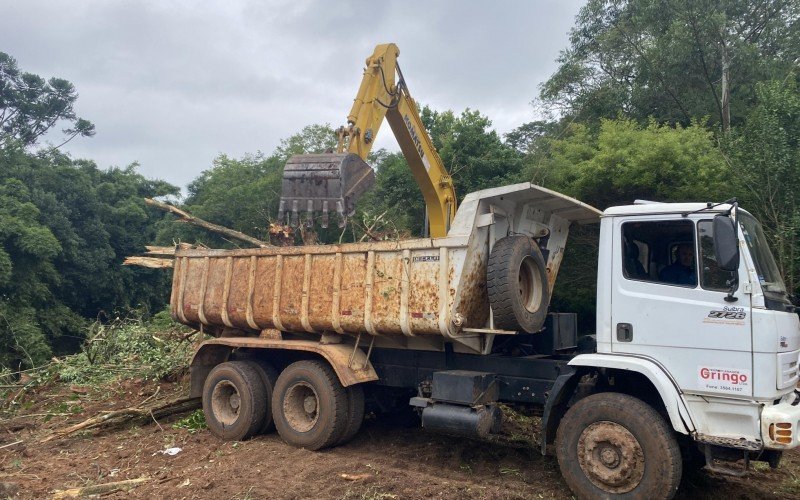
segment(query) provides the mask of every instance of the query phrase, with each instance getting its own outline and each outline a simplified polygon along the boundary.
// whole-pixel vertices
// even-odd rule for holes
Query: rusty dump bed
[[[444,336],[480,350],[476,337],[493,333],[485,284],[488,253],[495,240],[513,232],[537,236],[548,232],[548,271],[551,289],[561,260],[570,222],[584,223],[597,222],[600,212],[572,198],[526,183],[471,193],[462,203],[447,237],[349,244],[228,250],[181,249],[176,251],[171,300],[171,315],[180,322],[198,328],[202,325],[230,328],[255,333],[268,328],[289,332],[360,334],[383,336]]]

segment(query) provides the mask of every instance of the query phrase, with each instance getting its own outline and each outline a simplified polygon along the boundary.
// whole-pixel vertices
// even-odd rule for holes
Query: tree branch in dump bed
[[[174,263],[173,259],[168,259],[149,257],[135,256],[125,257],[123,265],[134,265],[143,267],[159,269],[172,268]]]
[[[268,247],[273,245],[257,239],[240,232],[200,219],[172,205],[148,198],[145,198],[145,203],[158,209],[172,213],[178,216],[180,221],[200,227],[209,231],[224,235],[228,237],[242,241],[258,247]]]

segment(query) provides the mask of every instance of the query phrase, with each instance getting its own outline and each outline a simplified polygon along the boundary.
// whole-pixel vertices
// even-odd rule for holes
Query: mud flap
[[[581,377],[573,367],[565,366],[561,374],[556,379],[551,389],[545,404],[542,417],[541,448],[542,455],[546,455],[546,450],[547,444],[552,442],[555,438],[556,433],[560,420],[566,412],[568,403]]]

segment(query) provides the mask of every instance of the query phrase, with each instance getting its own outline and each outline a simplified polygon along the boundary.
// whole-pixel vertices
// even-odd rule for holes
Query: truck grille
[[[793,352],[779,353],[777,355],[777,389],[781,390],[782,389],[790,388],[796,385],[798,381],[798,359],[799,351],[791,351]]]

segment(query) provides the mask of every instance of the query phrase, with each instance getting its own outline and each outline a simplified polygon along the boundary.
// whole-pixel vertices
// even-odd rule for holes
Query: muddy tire
[[[294,446],[314,450],[318,450],[334,445],[343,436],[347,426],[348,404],[347,392],[341,384],[332,369],[324,362],[313,360],[303,360],[289,365],[278,377],[273,394],[272,411],[278,433],[284,441]]]
[[[350,442],[360,429],[364,419],[365,409],[365,399],[364,390],[362,386],[358,384],[347,387],[346,390],[348,403],[347,420],[342,436],[336,442],[336,446]]]
[[[494,317],[495,328],[510,330],[519,330],[529,333],[539,332],[544,324],[550,299],[550,295],[545,262],[540,250],[533,240],[525,235],[506,236],[496,242],[489,257],[487,272],[487,290]]]
[[[278,376],[277,370],[267,361],[260,359],[255,359],[247,361],[255,368],[259,375],[265,388],[266,399],[265,406],[265,415],[263,423],[258,433],[263,434],[270,433],[275,430],[274,420],[272,414],[271,402],[274,389]]]
[[[659,413],[642,401],[629,395],[614,393],[602,393],[592,395],[580,400],[567,411],[559,425],[556,440],[556,452],[562,475],[573,492],[580,498],[588,499],[616,497],[625,498],[668,499],[674,496],[681,480],[682,468],[680,448],[671,429]]]
[[[267,396],[266,389],[258,372],[250,362],[238,361],[229,361],[221,364],[212,369],[205,381],[202,399],[202,405],[208,427],[213,434],[225,440],[243,440],[252,437],[262,428],[267,410]]]

